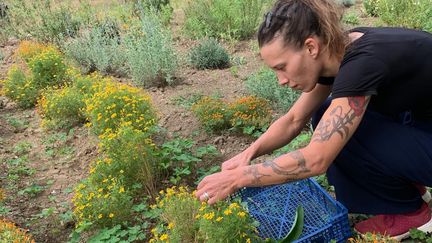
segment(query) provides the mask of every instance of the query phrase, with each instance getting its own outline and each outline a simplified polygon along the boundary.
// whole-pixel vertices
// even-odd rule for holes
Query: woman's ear
[[[304,47],[307,53],[308,54],[315,59],[318,57],[320,49],[319,43],[318,39],[313,37],[310,37],[306,39],[304,43]]]

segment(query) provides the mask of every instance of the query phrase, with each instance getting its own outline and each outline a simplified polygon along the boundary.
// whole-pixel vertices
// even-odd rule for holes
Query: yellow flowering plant
[[[69,68],[66,72],[66,82],[68,83],[81,92],[85,99],[87,99],[91,97],[97,92],[104,87],[106,83],[111,82],[111,79],[104,77],[100,74],[96,72],[88,75],[81,75],[79,70],[73,68]]]
[[[38,90],[35,85],[33,80],[20,68],[16,64],[9,69],[8,74],[6,80],[1,81],[3,87],[1,93],[8,97],[17,103],[19,107],[24,108],[29,108],[33,107],[36,103],[38,95]]]
[[[196,235],[198,231],[198,226],[196,216],[198,214],[201,203],[196,199],[193,193],[190,193],[189,189],[185,187],[178,187],[174,186],[159,192],[160,196],[156,198],[155,204],[150,206],[153,210],[159,211],[160,215],[159,220],[159,226],[151,230],[153,237],[149,242],[165,242],[169,240],[171,242],[195,242]]]
[[[101,138],[100,149],[112,162],[110,163],[96,163],[92,165],[91,172],[96,171],[98,172],[98,176],[104,177],[109,175],[120,174],[124,176],[123,183],[126,187],[131,188],[138,183],[145,188],[150,195],[155,193],[155,180],[160,174],[158,164],[159,160],[155,155],[155,147],[149,133],[136,129],[124,122],[116,132],[110,131],[98,136]]]
[[[27,234],[25,230],[19,228],[13,223],[3,219],[0,219],[0,241],[3,242],[9,242],[28,243],[32,243],[36,242],[32,239],[31,235]]]
[[[65,81],[65,76],[67,68],[63,56],[60,51],[53,47],[46,47],[41,53],[36,55],[28,61],[28,65],[32,73],[33,79],[35,85],[39,90],[47,87],[54,86],[60,87]]]
[[[238,202],[233,202],[229,203],[225,201],[221,201],[213,206],[203,205],[200,209],[200,213],[196,216],[200,218],[199,225],[199,229],[197,237],[199,242],[255,242],[259,239],[256,228],[257,224],[251,217],[245,208]]]
[[[128,219],[132,213],[133,198],[131,196],[130,190],[123,185],[123,175],[110,175],[103,178],[91,175],[86,179],[84,180],[75,187],[72,202],[74,205],[73,214],[77,222],[76,229],[83,230],[90,226],[93,228],[110,227],[119,224]],[[111,163],[104,159],[96,160],[96,163]]]
[[[228,121],[229,120],[227,110],[228,109],[227,105],[223,100],[215,98],[205,96],[195,104],[192,106],[192,110],[204,128],[207,132],[211,132],[220,131],[229,128],[230,125]]]
[[[259,240],[256,230],[256,224],[249,214],[240,203],[223,201],[211,206],[204,202],[199,202],[192,191],[192,194],[187,187],[172,187],[160,192],[160,196],[156,198],[156,203],[150,207],[160,211],[160,220],[159,225],[151,230],[153,237],[149,242],[247,242],[255,242]]]
[[[43,126],[49,128],[70,128],[76,125],[84,123],[85,119],[84,110],[85,106],[84,99],[84,95],[76,88],[72,86],[66,86],[60,89],[50,88],[43,91],[41,96],[38,100],[38,113],[43,117],[42,124]]]
[[[272,111],[270,106],[267,100],[253,96],[245,96],[247,97],[242,97],[229,104],[228,108],[230,116],[230,123],[233,128],[241,131],[246,134],[252,134],[257,131],[261,131],[266,129],[269,125],[272,119]]]
[[[126,123],[133,127],[135,129],[145,132],[151,131],[154,125],[157,124],[157,120],[156,113],[152,105],[150,96],[139,89],[124,84],[120,84],[112,82],[107,82],[96,88],[96,93],[85,101],[86,105],[85,113],[89,121],[89,125],[96,134],[101,135],[101,134],[115,132],[121,124]]]
[[[354,237],[349,238],[347,241],[349,243],[366,243],[370,242],[377,243],[394,243],[398,242],[398,241],[389,236],[378,234],[371,233],[367,233],[363,235],[361,234],[359,234]]]

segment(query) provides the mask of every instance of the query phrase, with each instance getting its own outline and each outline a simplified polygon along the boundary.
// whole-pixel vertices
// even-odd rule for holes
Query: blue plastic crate
[[[260,224],[258,228],[260,237],[264,238],[280,239],[284,238],[291,228],[295,215],[296,209],[300,204],[304,209],[304,227],[301,236],[296,242],[329,242],[332,240],[339,242],[345,242],[351,236],[351,232],[348,220],[347,209],[341,204],[335,200],[312,179],[306,179],[296,182],[283,184],[259,188],[246,188],[239,191],[235,196],[240,196],[243,202],[246,202],[249,212]]]

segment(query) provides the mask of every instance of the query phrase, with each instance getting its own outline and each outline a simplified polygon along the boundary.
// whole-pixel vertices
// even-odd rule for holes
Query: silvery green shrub
[[[96,26],[82,33],[80,36],[65,43],[64,48],[66,55],[76,61],[85,72],[99,71],[106,74],[111,74],[124,75],[126,71],[126,58],[122,45],[121,47],[120,37],[110,32],[112,29],[102,25]]]
[[[354,3],[357,1],[353,0],[336,0],[337,3],[346,7],[350,7],[356,4]]]
[[[219,44],[217,40],[210,38],[211,39],[206,39],[191,49],[189,53],[189,61],[192,66],[198,69],[220,69],[228,67],[230,59],[228,54],[226,50]]]
[[[135,83],[146,87],[150,86],[171,84],[173,81],[173,77],[177,68],[177,57],[173,45],[173,43],[170,31],[163,26],[157,14],[150,12],[140,18],[141,19],[138,30],[134,29],[127,33],[124,39],[125,51],[127,61],[127,65],[131,76]]]

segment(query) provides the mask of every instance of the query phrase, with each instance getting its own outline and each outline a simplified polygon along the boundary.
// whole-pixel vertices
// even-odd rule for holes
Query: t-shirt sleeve
[[[334,81],[334,77],[319,77],[318,82],[319,84],[326,85],[333,85]]]
[[[337,98],[351,96],[362,96],[377,95],[379,87],[385,84],[388,80],[388,67],[383,62],[376,58],[367,56],[365,57],[358,57],[346,62],[342,64],[333,85],[332,92],[332,97]]]

